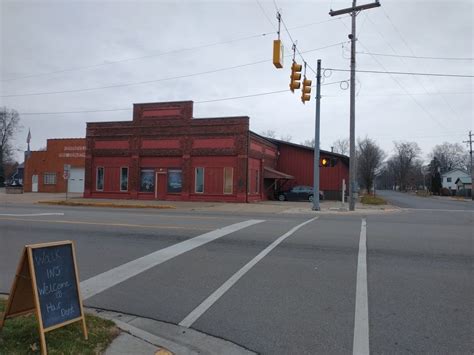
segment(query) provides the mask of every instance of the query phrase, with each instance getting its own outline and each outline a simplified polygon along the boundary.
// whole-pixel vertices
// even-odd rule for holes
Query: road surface
[[[371,353],[449,353],[470,354],[474,352],[472,329],[474,323],[473,248],[473,215],[471,205],[462,202],[444,203],[388,192],[384,197],[407,208],[395,213],[371,215],[329,214],[216,214],[161,210],[152,211],[41,206],[0,205],[0,292],[8,293],[22,247],[26,244],[69,239],[76,240],[82,292],[89,292],[84,304],[88,306],[118,311],[186,326],[230,341],[262,354],[288,353],[295,354],[349,354],[369,346]],[[127,273],[140,257],[146,257],[141,269],[134,276]]]

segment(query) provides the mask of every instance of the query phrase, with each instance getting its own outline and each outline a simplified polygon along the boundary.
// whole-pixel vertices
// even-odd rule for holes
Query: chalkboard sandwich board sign
[[[35,312],[38,320],[42,354],[47,354],[46,338],[44,333],[81,320],[85,339],[88,338],[79,285],[79,280],[75,255],[75,247],[72,241],[57,242],[28,245],[24,247],[11,290],[6,309],[0,320],[0,331],[6,319],[25,314]]]

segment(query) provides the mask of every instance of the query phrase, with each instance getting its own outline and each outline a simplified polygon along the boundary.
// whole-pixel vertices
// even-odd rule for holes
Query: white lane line
[[[0,214],[0,216],[19,217],[27,217],[46,216],[64,216],[64,213],[34,213],[30,214]]]
[[[368,355],[370,351],[369,346],[369,324],[368,301],[367,274],[367,253],[366,230],[367,229],[366,218],[362,219],[360,236],[358,257],[356,290],[355,309],[354,335],[353,342],[353,354],[362,355]]]
[[[179,323],[180,326],[189,327],[204,313],[221,297],[243,276],[254,266],[269,253],[283,241],[305,225],[319,218],[320,217],[315,217],[296,226],[283,235],[278,238],[238,271],[225,282],[213,293],[199,305],[187,316]]]
[[[229,234],[250,226],[263,222],[265,220],[249,220],[237,223],[209,232],[162,249],[107,271],[81,282],[80,286],[83,299],[87,299],[149,269],[173,258],[184,253]]]

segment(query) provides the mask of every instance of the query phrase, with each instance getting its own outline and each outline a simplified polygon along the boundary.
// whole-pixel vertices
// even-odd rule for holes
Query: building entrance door
[[[32,175],[32,192],[38,192],[38,175]]]
[[[156,175],[155,194],[155,198],[159,200],[164,200],[166,196],[166,180],[167,176],[166,173],[162,173],[158,172]]]

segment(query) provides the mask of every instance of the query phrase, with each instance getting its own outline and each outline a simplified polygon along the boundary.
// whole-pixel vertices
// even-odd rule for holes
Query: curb
[[[134,204],[113,203],[105,202],[80,202],[76,201],[56,200],[49,201],[36,201],[37,204],[55,205],[66,206],[73,206],[96,207],[121,208],[138,208],[143,209],[147,208],[156,209],[176,209],[176,206],[166,205],[156,205]]]
[[[118,312],[86,307],[85,311],[96,316],[113,321],[119,329],[133,337],[142,344],[143,349],[149,349],[151,346],[156,348],[156,354],[196,355],[200,354],[253,355],[257,354],[232,342],[203,333],[196,330],[169,323],[139,317]],[[122,347],[117,354],[126,354],[127,350]],[[141,354],[135,350],[127,353]],[[114,353],[107,353],[111,355]]]

